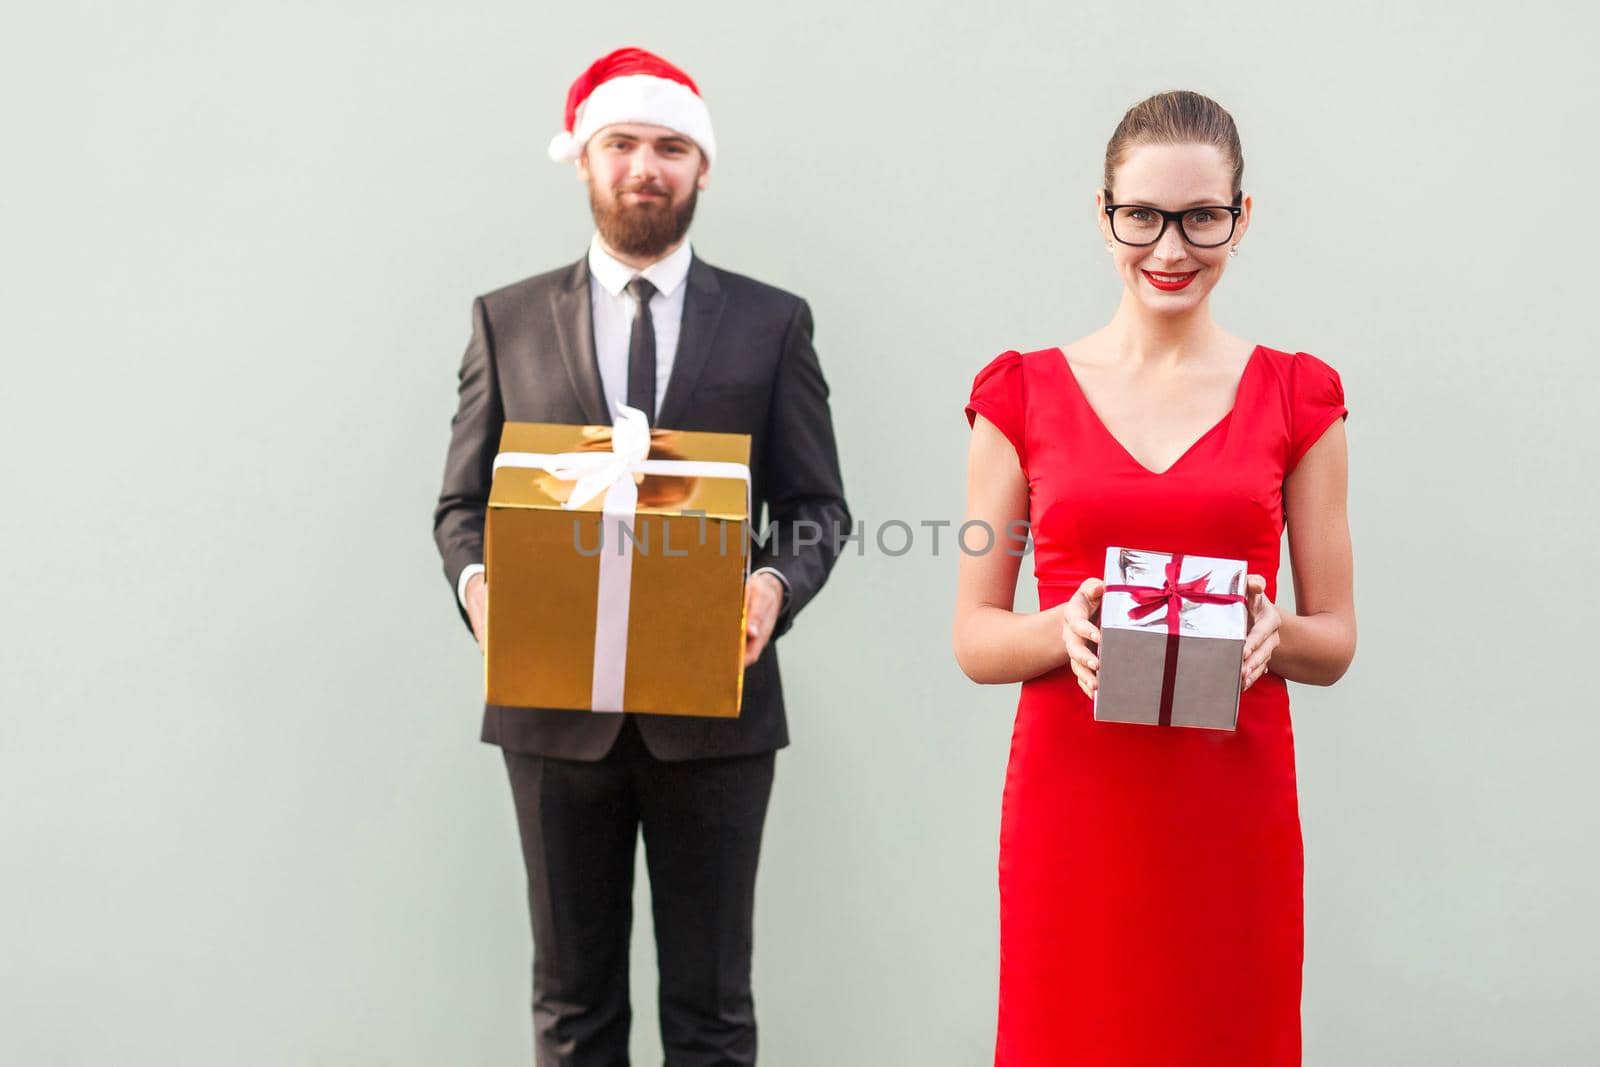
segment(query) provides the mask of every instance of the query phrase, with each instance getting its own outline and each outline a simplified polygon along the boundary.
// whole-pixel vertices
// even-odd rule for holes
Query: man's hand
[[[770,573],[759,573],[751,576],[747,583],[745,592],[746,642],[744,666],[749,667],[759,658],[771,637],[783,604],[784,590],[780,581]]]
[[[485,644],[487,624],[487,600],[488,596],[486,579],[481,572],[469,578],[465,591],[465,604],[474,637],[482,650]]]

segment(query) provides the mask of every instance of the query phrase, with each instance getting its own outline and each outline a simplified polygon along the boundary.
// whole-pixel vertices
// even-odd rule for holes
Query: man
[[[551,157],[573,162],[587,187],[597,231],[585,259],[477,298],[459,381],[459,401],[435,523],[435,538],[464,618],[481,644],[488,602],[481,550],[492,464],[504,420],[609,425],[625,403],[664,428],[749,434],[752,505],[769,519],[745,590],[748,630],[742,711],[737,720],[486,707],[482,738],[503,748],[522,838],[534,941],[533,1020],[537,1063],[554,1067],[626,1064],[630,1015],[627,968],[636,835],[643,830],[659,962],[661,1035],[669,1067],[755,1063],[756,1035],[750,980],[754,881],[776,751],[788,740],[774,639],[822,587],[849,527],[824,380],[811,344],[812,320],[803,299],[700,261],[684,239],[716,153],[708,111],[688,75],[650,52],[624,48],[597,61],[574,82]]]

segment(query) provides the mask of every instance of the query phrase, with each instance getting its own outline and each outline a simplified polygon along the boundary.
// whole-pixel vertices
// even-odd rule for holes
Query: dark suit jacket
[[[788,579],[790,591],[772,641],[745,675],[741,715],[735,719],[639,715],[638,727],[653,755],[669,760],[752,753],[782,748],[788,740],[775,641],[823,585],[851,524],[843,493],[825,381],[812,345],[812,319],[806,302],[790,293],[708,265],[696,257],[689,270],[678,350],[656,425],[673,429],[750,434],[753,520],[766,508],[766,545],[754,547],[751,567],[772,566]],[[594,346],[587,258],[570,266],[507,286],[474,300],[472,334],[459,371],[459,400],[433,529],[453,598],[463,568],[483,560],[483,534],[494,459],[504,421],[610,424]],[[624,716],[555,709],[487,707],[481,737],[508,750],[572,759],[597,760],[609,750]],[[820,529],[820,544],[802,545]]]

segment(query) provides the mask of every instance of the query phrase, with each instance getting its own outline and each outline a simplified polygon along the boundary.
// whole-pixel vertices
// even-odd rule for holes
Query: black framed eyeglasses
[[[1233,204],[1200,206],[1178,211],[1167,211],[1147,205],[1110,203],[1110,191],[1104,190],[1107,205],[1103,209],[1108,217],[1113,235],[1117,241],[1126,245],[1141,247],[1152,245],[1159,241],[1171,223],[1176,222],[1184,240],[1195,247],[1212,248],[1225,244],[1232,238],[1242,207],[1242,192],[1235,195]]]

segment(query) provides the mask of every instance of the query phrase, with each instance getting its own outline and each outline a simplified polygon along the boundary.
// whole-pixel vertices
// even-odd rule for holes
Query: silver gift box
[[[1164,591],[1166,600],[1138,618],[1140,602],[1135,593],[1106,590],[1100,612],[1099,683],[1094,702],[1096,721],[1235,730],[1248,614],[1244,602],[1204,603],[1177,596],[1178,624],[1174,635],[1170,623],[1173,589],[1166,584],[1172,553],[1114,547],[1107,550],[1105,573],[1106,586],[1129,585]],[[1178,585],[1207,593],[1243,595],[1247,570],[1245,561],[1182,554],[1179,558]],[[1163,716],[1164,696],[1168,715]]]

